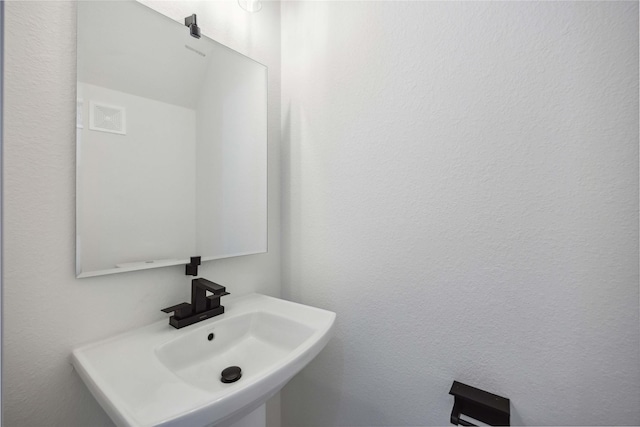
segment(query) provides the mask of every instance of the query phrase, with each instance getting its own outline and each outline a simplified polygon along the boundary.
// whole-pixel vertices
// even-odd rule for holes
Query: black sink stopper
[[[241,372],[241,368],[237,366],[232,366],[224,369],[221,373],[221,381],[224,383],[232,383],[237,381],[241,378],[242,374]]]

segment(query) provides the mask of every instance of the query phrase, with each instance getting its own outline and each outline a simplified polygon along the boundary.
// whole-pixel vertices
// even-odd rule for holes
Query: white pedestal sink
[[[76,349],[72,354],[73,365],[95,398],[118,426],[175,426],[264,427],[265,421],[264,403],[278,391],[319,353],[329,340],[336,315],[328,311],[258,294],[226,299],[224,314],[181,329],[172,328],[166,320],[102,341]],[[221,371],[230,366],[239,366],[242,370],[242,377],[234,383],[221,383],[220,378]]]

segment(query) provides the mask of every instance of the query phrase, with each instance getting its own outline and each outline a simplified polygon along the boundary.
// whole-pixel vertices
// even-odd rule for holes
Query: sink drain
[[[224,369],[221,373],[221,382],[226,383],[232,383],[238,381],[242,375],[241,368],[237,366],[232,366]]]

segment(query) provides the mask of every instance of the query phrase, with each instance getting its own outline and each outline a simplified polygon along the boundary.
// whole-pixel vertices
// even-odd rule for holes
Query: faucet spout
[[[215,295],[219,295],[221,296],[229,294],[224,286],[218,284],[203,278],[192,279],[192,286],[204,289],[211,292]]]
[[[224,286],[218,284],[203,278],[192,279],[192,300],[191,304],[195,315],[212,309],[218,308],[220,305],[220,297],[229,294]],[[205,295],[207,291],[211,292],[213,295],[209,296]]]

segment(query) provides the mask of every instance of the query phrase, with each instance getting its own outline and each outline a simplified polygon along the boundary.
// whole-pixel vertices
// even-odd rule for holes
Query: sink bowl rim
[[[325,310],[255,293],[228,299],[224,305],[229,308],[223,315],[209,319],[179,330],[169,326],[166,319],[128,332],[77,348],[72,352],[72,363],[95,398],[118,426],[142,426],[155,425],[167,427],[182,424],[190,418],[195,423],[205,412],[218,411],[220,417],[208,422],[223,422],[242,412],[244,407],[255,406],[256,402],[267,399],[276,393],[297,373],[322,350],[330,338],[336,317],[335,313]],[[248,313],[269,313],[290,320],[290,318],[274,310],[288,306],[293,311],[315,312],[313,332],[303,341],[283,358],[258,375],[246,378],[246,382],[224,394],[208,392],[183,380],[157,357],[157,349],[189,334],[196,334],[201,330]],[[151,355],[153,368],[149,368],[149,372],[160,373],[172,380],[174,384],[181,383],[181,389],[192,393],[195,399],[194,403],[179,409],[168,410],[156,417],[142,417],[111,383],[93,364],[89,357],[90,353],[118,343],[124,343],[144,334],[150,334],[153,345],[139,346]],[[305,320],[298,322],[307,325]]]

